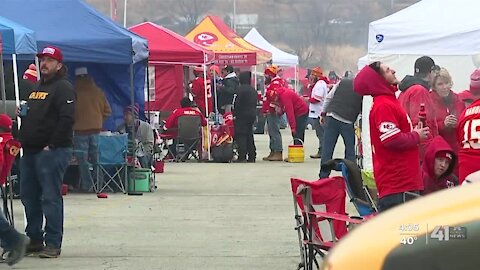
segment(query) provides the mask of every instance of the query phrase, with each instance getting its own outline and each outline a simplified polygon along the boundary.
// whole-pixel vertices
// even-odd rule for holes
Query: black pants
[[[294,136],[293,134],[294,144],[295,145],[302,145],[304,142],[304,136],[308,118],[308,114],[302,116],[296,117],[296,132]]]
[[[416,198],[416,197],[417,196],[402,192],[401,193],[397,193],[389,195],[383,197],[378,200],[378,208],[379,212],[383,212],[398,205],[399,205]],[[419,191],[410,191],[410,193],[419,194]]]
[[[247,154],[249,161],[254,161],[256,158],[256,149],[254,141],[253,129],[253,125],[256,118],[238,118],[234,120],[235,134],[235,141],[237,145],[238,149],[238,160],[247,160]]]

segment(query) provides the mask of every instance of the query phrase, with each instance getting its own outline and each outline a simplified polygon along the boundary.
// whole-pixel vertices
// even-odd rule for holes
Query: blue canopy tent
[[[37,40],[37,47],[39,51],[47,45],[54,45],[61,49],[64,55],[64,61],[70,71],[70,78],[74,78],[74,69],[81,66],[86,66],[98,85],[104,90],[112,108],[112,116],[105,122],[105,128],[113,129],[122,122],[123,114],[123,108],[133,102],[138,103],[142,112],[144,105],[144,93],[145,71],[148,55],[147,41],[120,27],[80,0],[0,0],[0,15],[15,21],[35,31]],[[22,58],[22,60],[32,60]]]
[[[18,54],[23,55],[35,55],[37,50],[36,45],[35,32],[17,23],[2,17],[0,17],[0,33],[2,37],[2,50],[4,54],[10,55],[14,56]],[[0,55],[0,74],[2,74],[0,81],[0,85],[2,97],[3,112],[7,113],[4,72],[3,67],[3,59]],[[16,76],[17,66],[16,58],[13,57],[13,64],[15,76],[14,80],[15,82],[15,91],[17,98],[19,90],[17,75]],[[16,103],[17,107],[19,103],[18,97]]]

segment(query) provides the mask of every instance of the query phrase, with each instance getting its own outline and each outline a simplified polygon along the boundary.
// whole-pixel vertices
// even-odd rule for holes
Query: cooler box
[[[128,191],[131,192],[151,192],[154,190],[153,177],[151,177],[151,170],[149,169],[136,168],[134,172],[130,172],[129,174]]]

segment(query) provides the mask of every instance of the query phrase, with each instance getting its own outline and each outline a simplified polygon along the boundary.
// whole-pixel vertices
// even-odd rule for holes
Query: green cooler
[[[151,186],[152,188],[151,177],[151,170],[149,169],[136,168],[134,172],[130,172],[129,175],[128,191],[131,192],[150,192],[152,191]]]

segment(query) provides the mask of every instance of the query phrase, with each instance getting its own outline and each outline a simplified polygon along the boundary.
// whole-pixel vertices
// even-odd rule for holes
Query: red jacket
[[[272,103],[274,100],[276,96],[276,90],[277,88],[286,87],[287,85],[286,81],[280,77],[276,77],[272,79],[272,80],[267,86],[265,90],[265,94],[263,99],[262,108],[262,112],[265,113],[275,113],[275,107]]]
[[[369,115],[370,131],[370,135],[372,147],[373,165],[375,180],[379,194],[379,198],[389,195],[409,191],[423,190],[423,182],[421,176],[418,148],[419,136],[416,132],[412,132],[412,125],[406,113],[400,105],[395,96],[396,86],[389,85],[382,76],[366,65],[358,74],[354,80],[354,90],[361,95],[369,95],[373,96],[373,105]]]
[[[296,130],[296,118],[301,116],[308,115],[308,107],[303,99],[293,91],[292,91],[287,88],[277,88],[278,100],[279,104],[282,108],[283,111],[285,111],[291,130]]]
[[[436,136],[431,142],[426,150],[425,159],[422,165],[422,172],[424,187],[422,194],[427,194],[443,189],[451,187],[455,184],[457,184],[457,178],[452,174],[456,165],[457,161],[457,157],[453,150],[450,146],[441,136]],[[436,154],[441,151],[449,151],[452,156],[452,160],[449,167],[445,173],[437,179],[435,177],[434,167]]]
[[[451,114],[455,115],[458,118],[465,108],[465,103],[459,99],[458,95],[451,91],[450,90],[448,106],[443,98],[438,95],[434,90],[430,93],[435,111],[435,117],[437,121],[437,128],[438,126],[439,135],[443,137],[452,148],[455,153],[458,153],[459,148],[457,140],[456,128],[449,128],[444,126],[444,121],[447,116]]]
[[[202,77],[196,77],[192,82],[192,95],[194,96],[194,100],[198,107],[202,112],[206,112],[206,109],[205,94],[207,95],[208,105],[208,111],[206,115],[209,115],[213,110],[213,106],[210,80],[207,79],[207,87],[205,90],[204,78]]]
[[[419,151],[420,157],[420,161],[423,161],[425,150],[430,142],[434,137],[438,135],[438,131],[437,122],[435,115],[435,107],[431,98],[430,91],[422,85],[418,84],[414,84],[406,89],[399,95],[398,99],[402,107],[406,112],[410,118],[413,126],[417,126],[419,121],[418,115],[420,110],[420,106],[422,103],[425,104],[426,116],[426,123],[430,130],[430,134],[427,140],[423,141],[420,145]]]
[[[16,156],[19,152],[21,147],[20,143],[14,139],[11,133],[0,133],[0,148],[2,149],[2,153],[0,155],[0,185],[4,185],[7,181],[7,177],[8,177],[11,171]]]
[[[175,109],[173,112],[167,119],[165,123],[164,128],[167,132],[167,133],[173,137],[177,137],[178,121],[179,117],[183,116],[192,115],[196,115],[201,117],[201,122],[202,126],[206,126],[208,124],[207,123],[206,119],[198,109],[195,109],[191,107],[185,107],[187,108],[183,108]]]
[[[460,149],[458,154],[459,164],[459,183],[461,184],[469,174],[480,170],[480,99],[478,99],[465,109],[461,114],[458,120],[457,132],[457,136]]]

